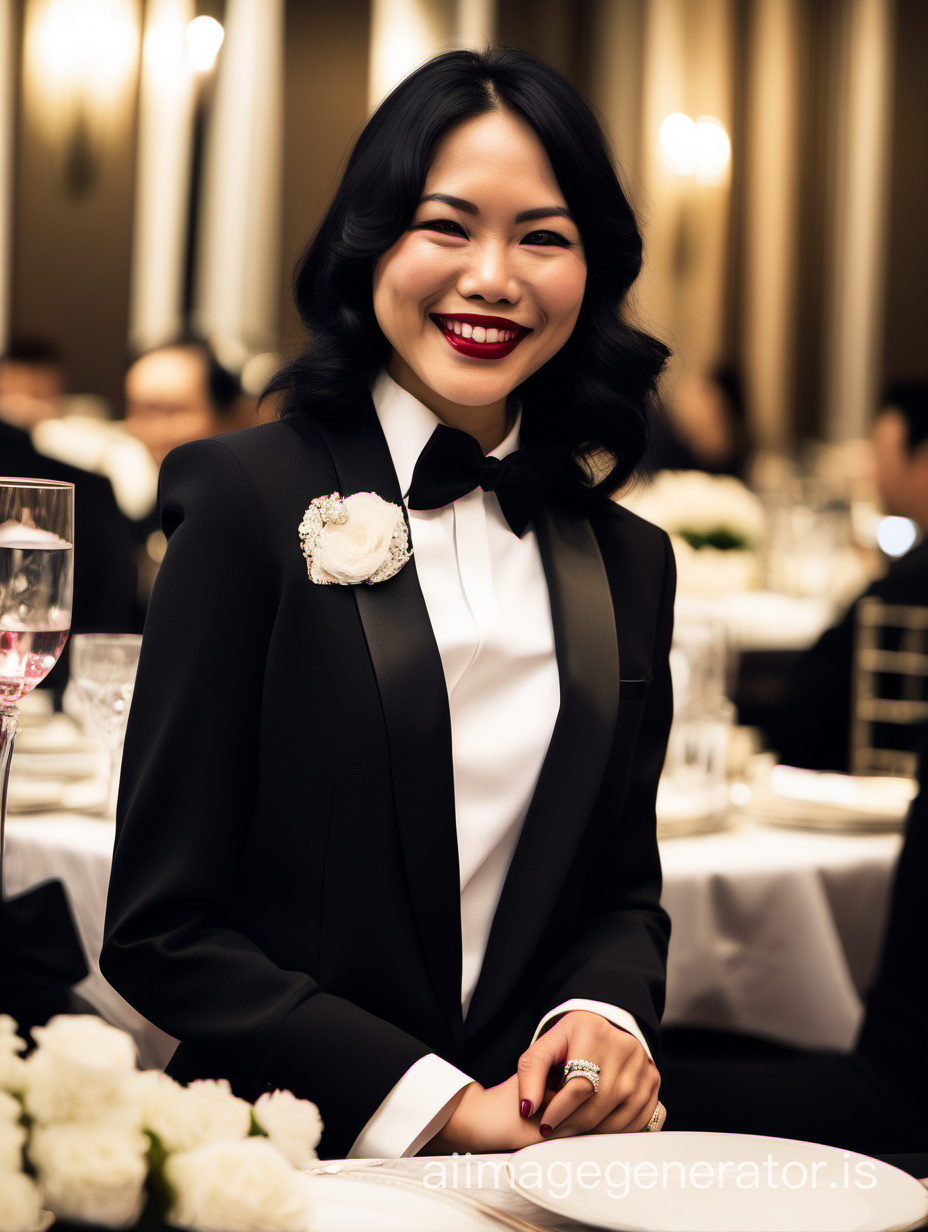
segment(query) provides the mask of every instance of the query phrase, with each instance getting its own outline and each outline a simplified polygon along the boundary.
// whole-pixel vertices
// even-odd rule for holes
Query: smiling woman
[[[509,394],[560,350],[572,332],[580,310],[586,282],[586,265],[579,231],[568,210],[543,146],[529,125],[506,111],[493,111],[459,126],[442,144],[426,178],[423,195],[408,230],[375,264],[372,300],[377,320],[392,349],[390,375],[450,425],[472,433],[489,454],[506,436],[506,400]]]
[[[547,1137],[661,1128],[657,1043],[668,926],[662,908],[653,804],[672,711],[668,665],[675,568],[666,535],[607,499],[636,468],[646,442],[650,399],[667,350],[622,318],[623,300],[641,265],[641,241],[596,120],[578,95],[552,70],[521,51],[451,52],[419,68],[382,104],[359,137],[332,205],[297,269],[295,297],[311,336],[305,350],[270,385],[282,398],[282,421],[175,449],[162,466],[162,518],[170,540],[149,611],[122,771],[122,798],[102,964],[107,976],[147,1017],[181,1040],[170,1069],[178,1078],[225,1077],[245,1096],[277,1085],[314,1098],[326,1123],[323,1152],[367,1156],[516,1149]]]
[[[525,362],[512,385],[531,409],[522,427],[522,442],[567,446],[572,457],[557,486],[562,499],[582,504],[613,492],[629,478],[646,448],[650,395],[669,352],[660,341],[633,326],[621,313],[628,291],[641,269],[642,245],[634,214],[620,185],[600,127],[587,105],[556,72],[527,54],[504,48],[482,57],[470,51],[438,57],[412,74],[374,113],[354,147],[332,205],[298,266],[294,283],[295,302],[312,339],[307,349],[277,375],[267,390],[282,395],[284,416],[309,409],[323,418],[351,416],[380,369],[392,362],[393,348],[371,293],[375,271],[422,237],[419,222],[433,240],[429,264],[446,268],[439,243],[475,250],[483,260],[496,261],[500,236],[490,243],[491,218],[480,215],[468,183],[500,196],[495,208],[508,207],[507,257],[523,249],[528,269],[550,263],[587,273],[573,325],[537,365]],[[466,318],[485,314],[526,325],[503,291],[499,302],[466,283],[456,298],[463,340],[465,325],[487,328]],[[473,156],[483,173],[470,177],[465,156]],[[473,363],[471,380],[492,380],[478,375],[480,363]]]

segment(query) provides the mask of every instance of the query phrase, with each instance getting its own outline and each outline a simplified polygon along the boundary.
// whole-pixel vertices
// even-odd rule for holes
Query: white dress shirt
[[[478,488],[437,511],[407,511],[416,569],[440,655],[448,693],[451,723],[455,806],[461,890],[462,966],[461,1000],[465,1016],[479,975],[496,906],[551,737],[559,709],[560,692],[548,590],[534,531],[529,527],[521,539],[511,532],[495,496]],[[390,1092],[355,1142],[350,1157],[392,1157],[414,1154],[444,1125],[450,1100],[473,1079],[436,1055],[418,1060]],[[382,371],[373,389],[374,402],[405,501],[417,459],[441,420]],[[572,1000],[550,1012],[539,1025],[535,1038],[553,1016],[581,1007],[598,1012],[648,1045],[629,1012],[598,1002]],[[519,416],[494,455],[501,459],[518,448]]]

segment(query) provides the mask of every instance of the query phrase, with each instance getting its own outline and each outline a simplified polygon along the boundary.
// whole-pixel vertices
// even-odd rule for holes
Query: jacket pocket
[[[619,697],[620,703],[631,701],[644,701],[652,681],[652,677],[639,679],[620,679],[619,686]]]

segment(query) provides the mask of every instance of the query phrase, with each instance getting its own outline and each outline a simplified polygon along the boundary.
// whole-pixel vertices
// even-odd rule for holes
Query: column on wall
[[[887,234],[889,149],[891,140],[892,6],[889,0],[851,0],[848,6],[840,125],[837,136],[839,185],[834,223],[833,278],[830,286],[825,381],[825,435],[833,441],[867,435],[877,402],[881,362]]]
[[[643,64],[641,154],[642,206],[647,258],[639,299],[646,320],[674,348],[673,372],[705,372],[720,360],[723,351],[731,170],[727,163],[714,174],[701,174],[699,163],[689,167],[668,165],[659,145],[660,128],[669,114],[680,113],[697,122],[704,117],[719,121],[729,134],[732,127],[731,16],[729,0],[648,0],[645,8]]]
[[[795,0],[756,0],[749,30],[747,54],[749,90],[746,121],[743,238],[743,285],[740,291],[744,314],[741,330],[747,394],[759,446],[779,451],[789,446],[791,415],[789,405],[793,379],[792,330],[794,294],[796,232],[798,221],[796,147],[798,126]]]
[[[251,355],[274,349],[277,343],[279,300],[284,0],[226,0],[225,33],[206,148],[202,204],[198,226],[199,248],[195,295],[195,322],[199,331],[210,337],[224,363],[239,369]]]
[[[15,47],[13,0],[0,0],[0,355],[8,343],[9,324],[11,268],[13,140],[14,128],[14,65]]]
[[[483,47],[494,44],[496,28],[496,0],[372,0],[368,100],[372,112],[394,86],[418,65],[431,56],[455,47]]]
[[[195,15],[194,0],[147,0],[140,84],[139,119],[129,333],[131,346],[140,349],[160,343],[180,332],[182,327],[184,266],[189,185],[194,81],[185,46],[186,27]]]

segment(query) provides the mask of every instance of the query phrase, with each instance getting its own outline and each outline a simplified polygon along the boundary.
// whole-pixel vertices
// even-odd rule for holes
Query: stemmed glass
[[[121,756],[142,639],[140,635],[126,634],[78,634],[73,637],[70,655],[71,677],[84,699],[90,724],[105,747],[109,757],[109,786],[105,811],[109,817],[115,814]]]
[[[9,768],[19,716],[18,702],[47,675],[57,660],[67,640],[72,618],[74,484],[40,479],[0,478],[0,878]]]

